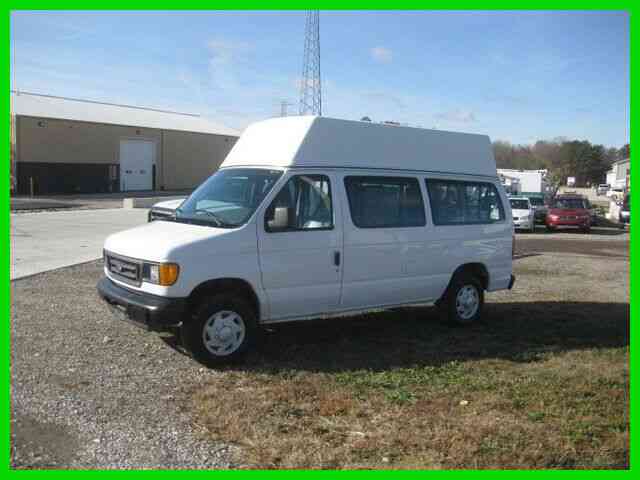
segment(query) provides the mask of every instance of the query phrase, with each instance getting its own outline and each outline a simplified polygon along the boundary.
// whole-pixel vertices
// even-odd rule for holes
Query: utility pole
[[[306,20],[303,67],[302,71],[299,112],[300,115],[322,115],[321,84],[320,51],[319,10],[311,10],[307,12]]]
[[[283,99],[280,103],[280,108],[281,106],[280,113],[280,117],[284,117],[288,116],[288,106],[292,106],[294,104]]]

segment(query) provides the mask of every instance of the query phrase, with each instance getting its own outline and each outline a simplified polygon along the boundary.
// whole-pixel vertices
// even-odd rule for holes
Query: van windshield
[[[196,189],[176,211],[175,222],[204,224],[222,228],[235,228],[245,224],[283,173],[279,170],[253,169],[245,169],[236,168],[219,170]]]

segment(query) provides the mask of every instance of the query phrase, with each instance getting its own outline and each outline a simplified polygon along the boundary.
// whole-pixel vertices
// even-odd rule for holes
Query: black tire
[[[548,225],[546,225],[546,230],[551,233],[556,231],[556,227],[552,227]]]
[[[590,227],[585,227],[581,229],[582,233],[587,234],[589,234],[591,231],[591,227],[589,226]]]
[[[449,324],[457,326],[465,326],[470,325],[479,321],[481,317],[484,304],[484,289],[480,280],[474,276],[468,273],[463,273],[455,276],[448,287],[441,304]],[[478,306],[473,315],[466,317],[459,312],[458,305],[458,295],[464,288],[471,288],[475,289],[478,301]]]
[[[257,341],[259,334],[259,328],[257,323],[256,314],[251,306],[243,297],[230,294],[219,294],[202,300],[195,309],[192,318],[181,326],[181,336],[183,345],[198,362],[208,367],[237,363],[242,360],[247,352]],[[208,348],[205,339],[209,337],[209,345],[216,341],[209,333],[205,333],[205,326],[212,320],[214,327],[216,322],[225,322],[232,323],[242,330],[243,334],[233,331],[231,327],[221,326],[225,333],[224,337],[231,342],[231,346],[226,351],[224,347],[217,347],[219,354],[213,351],[214,347]],[[214,318],[217,313],[221,313],[219,317]],[[236,348],[236,341],[241,341]]]

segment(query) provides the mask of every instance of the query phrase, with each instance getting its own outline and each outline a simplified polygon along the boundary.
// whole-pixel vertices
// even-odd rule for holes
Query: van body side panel
[[[260,287],[260,276],[255,237],[255,223],[248,223],[240,229],[233,230],[234,234],[225,239],[215,237],[190,245],[183,249],[176,249],[170,256],[171,261],[178,263],[181,267],[178,282],[171,288],[178,287],[181,291],[174,296],[188,296],[199,285],[207,281],[226,278],[244,280],[251,286],[262,305],[264,295]]]
[[[500,195],[505,213],[506,219],[506,224],[501,232],[496,232],[496,251],[491,257],[491,261],[486,265],[489,271],[489,280],[488,291],[495,291],[509,288],[513,271],[512,244],[512,238],[514,234],[513,225],[512,214],[509,200],[502,185],[497,182],[496,186]]]
[[[504,224],[496,225],[467,225],[435,226],[432,243],[433,253],[431,260],[431,264],[437,277],[442,280],[438,298],[443,294],[453,274],[460,266],[471,263],[478,263],[485,266],[489,275],[489,291],[508,287],[511,273],[511,231],[509,226]],[[508,259],[504,257],[508,254]]]
[[[335,311],[339,308],[341,284],[342,252],[342,223],[335,193],[336,178],[334,174],[324,171],[308,172],[329,177],[332,196],[334,225],[332,229],[271,232],[265,230],[265,214],[273,199],[292,176],[305,174],[303,170],[291,170],[283,176],[273,190],[271,195],[261,206],[257,216],[259,260],[262,277],[262,283],[269,305],[269,320],[275,320],[291,317],[299,317]],[[335,265],[336,253],[339,258],[339,265]]]
[[[382,172],[357,172],[342,173],[340,184],[343,206],[345,212],[344,229],[344,265],[341,308],[348,309],[369,307],[379,305],[392,305],[405,303],[428,302],[437,299],[437,295],[444,280],[433,271],[430,259],[437,254],[431,242],[429,233],[431,229],[428,212],[425,210],[426,226],[378,228],[358,228],[352,218],[344,178],[353,175],[362,175],[385,176]],[[408,174],[403,176],[416,179],[420,185],[420,177]],[[421,185],[420,190],[424,202],[425,192]],[[387,176],[399,176],[397,172]]]
[[[505,216],[504,221],[491,224],[433,225],[433,216],[429,214],[429,220],[433,226],[428,243],[430,248],[429,261],[436,287],[435,298],[440,298],[445,291],[453,274],[459,266],[471,263],[479,263],[485,266],[489,274],[489,290],[496,290],[508,287],[512,271],[511,245],[513,232],[510,207],[502,188],[498,182],[489,182],[495,185],[499,193]],[[425,180],[431,178],[447,180],[465,180],[486,182],[486,179],[463,179],[447,176],[425,176],[422,181],[426,184]],[[427,198],[430,213],[432,208],[428,195]]]

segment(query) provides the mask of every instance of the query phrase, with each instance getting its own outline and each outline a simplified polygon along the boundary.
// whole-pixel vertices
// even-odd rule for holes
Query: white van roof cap
[[[492,146],[488,136],[372,123],[311,116],[297,116],[270,119],[252,124],[245,130],[224,161],[220,168],[241,166],[284,167],[325,167],[411,170],[490,176],[497,176]]]

